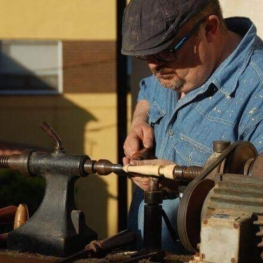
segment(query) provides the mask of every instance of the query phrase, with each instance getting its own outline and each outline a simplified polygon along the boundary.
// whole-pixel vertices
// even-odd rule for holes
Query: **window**
[[[57,94],[62,92],[62,43],[59,41],[26,40],[2,40],[0,43],[0,94]]]

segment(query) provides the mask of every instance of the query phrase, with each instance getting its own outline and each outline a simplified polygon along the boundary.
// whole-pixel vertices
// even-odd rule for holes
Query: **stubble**
[[[174,74],[174,72],[168,69],[162,68],[161,69],[155,70],[152,71],[154,75],[162,85],[166,88],[168,88],[177,91],[181,90],[185,84],[186,83],[184,79],[180,78]],[[168,75],[172,75],[168,77],[167,77]]]

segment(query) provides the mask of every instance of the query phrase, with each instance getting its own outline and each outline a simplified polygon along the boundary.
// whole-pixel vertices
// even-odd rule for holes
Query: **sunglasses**
[[[194,34],[201,24],[207,17],[206,15],[206,17],[197,22],[189,32],[172,48],[168,49],[166,49],[155,54],[149,55],[139,55],[135,57],[141,60],[148,60],[149,56],[154,56],[158,61],[165,62],[172,62],[176,61],[177,57],[176,54],[181,47],[185,44],[190,37]]]

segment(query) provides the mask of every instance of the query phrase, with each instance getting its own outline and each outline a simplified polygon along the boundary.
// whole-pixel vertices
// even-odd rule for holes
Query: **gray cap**
[[[211,0],[131,0],[124,11],[122,29],[122,54],[127,55],[148,55],[157,53],[169,47],[179,29],[206,5]]]

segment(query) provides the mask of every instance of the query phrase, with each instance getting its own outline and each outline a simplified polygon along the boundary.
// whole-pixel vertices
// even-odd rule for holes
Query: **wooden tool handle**
[[[15,213],[16,215],[17,207],[15,206],[6,206],[8,207],[1,208],[0,211],[0,224],[3,224],[10,223],[14,221]]]
[[[148,149],[150,148],[142,148],[142,149],[138,151],[138,152],[133,155],[131,159],[134,160],[139,160],[152,159],[156,159],[155,155],[154,157],[153,149],[152,148]]]
[[[134,232],[127,230],[125,230],[114,236],[109,239],[105,239],[105,240],[101,242],[101,246],[103,249],[104,250],[109,251],[107,250],[112,250],[112,249],[124,246],[128,244],[130,244],[135,241],[136,237],[136,235]]]
[[[76,260],[77,259],[84,258],[88,258],[100,256],[114,249],[128,244],[135,241],[136,235],[134,232],[128,230],[124,230],[115,235],[105,239],[101,240],[95,240],[91,242],[82,250],[64,259],[57,261],[60,263],[70,263]]]
[[[19,227],[25,223],[28,219],[29,218],[29,214],[28,210],[27,205],[23,204],[20,204],[17,209],[15,216],[14,222],[14,226],[13,228],[15,229]]]
[[[86,251],[92,250],[95,254],[98,253],[107,251],[126,245],[132,243],[134,240],[135,242],[136,235],[135,233],[129,230],[125,230],[120,232],[115,235],[105,239],[101,240],[95,240],[88,244],[85,248]]]

